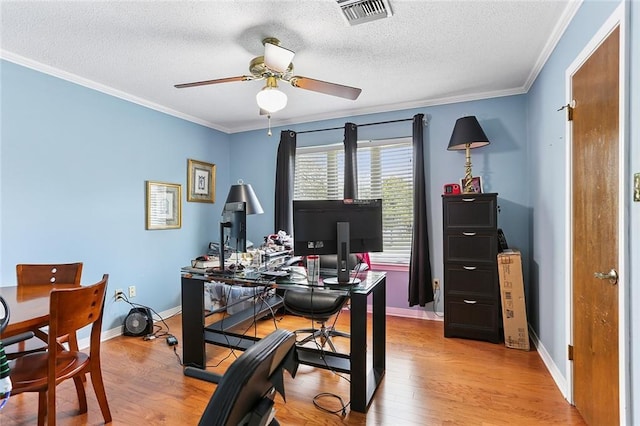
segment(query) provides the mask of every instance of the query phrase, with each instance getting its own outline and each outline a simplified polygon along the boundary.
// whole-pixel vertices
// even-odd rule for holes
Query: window
[[[358,199],[383,198],[383,219],[384,253],[371,253],[372,262],[379,263],[409,264],[411,248],[413,216],[413,194],[412,161],[413,153],[412,142],[409,138],[368,141],[358,141],[357,167],[358,171]],[[342,199],[344,184],[344,148],[342,143],[308,147],[298,147],[296,151],[296,163],[294,199]]]

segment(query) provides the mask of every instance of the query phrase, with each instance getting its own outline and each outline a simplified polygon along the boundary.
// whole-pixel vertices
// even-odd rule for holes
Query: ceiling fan
[[[295,52],[280,46],[280,41],[276,38],[270,37],[263,40],[265,51],[263,56],[259,56],[251,60],[249,67],[251,75],[244,75],[175,85],[176,88],[183,88],[239,81],[266,80],[266,85],[256,96],[256,100],[261,110],[261,114],[270,114],[285,108],[287,101],[287,95],[278,89],[277,80],[289,82],[292,86],[321,93],[353,100],[357,99],[362,89],[319,80],[306,77],[293,75],[293,66],[292,62]]]

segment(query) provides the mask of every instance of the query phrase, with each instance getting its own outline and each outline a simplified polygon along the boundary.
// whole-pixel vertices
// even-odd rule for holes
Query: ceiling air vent
[[[392,11],[388,0],[336,0],[348,22],[352,25],[356,25],[392,16]]]

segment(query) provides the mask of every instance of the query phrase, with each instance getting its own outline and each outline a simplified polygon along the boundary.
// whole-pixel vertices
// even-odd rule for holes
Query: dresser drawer
[[[497,228],[497,210],[496,205],[497,199],[496,194],[466,194],[457,196],[443,196],[443,228],[448,229],[475,228],[489,230]]]
[[[496,343],[500,341],[499,316],[499,307],[493,301],[483,300],[479,300],[475,301],[462,298],[452,297],[448,297],[445,306],[445,337],[461,337],[485,340],[488,340]]]
[[[469,297],[476,298],[474,297],[494,299],[498,290],[497,285],[498,279],[496,266],[492,266],[480,265],[481,266],[454,264],[445,264],[444,279],[444,290],[447,296]]]
[[[495,264],[497,260],[498,246],[497,233],[493,232],[489,232],[461,231],[462,232],[444,233],[444,262],[458,262],[472,264],[482,263],[489,264]]]

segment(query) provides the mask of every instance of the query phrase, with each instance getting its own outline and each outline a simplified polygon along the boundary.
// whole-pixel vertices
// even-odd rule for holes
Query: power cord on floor
[[[440,301],[441,293],[439,285],[438,288],[434,290],[433,295],[434,293],[434,300],[432,304],[432,309],[434,314],[438,317],[442,317],[445,316],[437,312],[436,307]]]
[[[342,413],[342,417],[346,416],[347,409],[350,405],[350,402],[346,403],[343,400],[339,395],[327,392],[322,392],[313,397],[313,403],[317,408],[328,413],[335,414]],[[327,363],[325,355],[326,352],[323,345],[317,341],[318,337],[314,337],[312,340],[316,347],[316,349],[320,351],[321,357],[327,370],[328,370],[339,377],[350,383],[350,379],[339,373]],[[318,400],[324,397],[329,397],[334,398],[340,401],[341,408],[337,410],[331,410],[322,406]],[[339,310],[330,326],[330,329],[335,329],[340,314]],[[313,308],[313,296],[314,292],[312,288],[311,293],[311,299],[310,304]],[[315,321],[311,318],[311,329],[315,330]],[[314,316],[312,312],[310,316]]]
[[[173,347],[173,351],[178,360],[180,366],[183,366],[183,363],[178,353],[177,352],[177,345],[174,345]]]
[[[347,413],[347,409],[351,402],[345,404],[342,398],[336,394],[324,392],[316,395],[313,399],[313,403],[315,407],[321,410],[331,414],[340,414],[341,412],[342,417],[345,417]],[[328,397],[337,399],[340,402],[341,408],[337,410],[331,410],[324,407],[318,402],[319,398]]]

